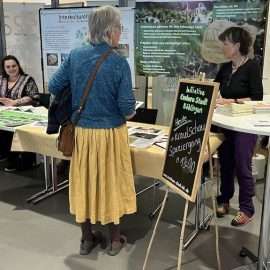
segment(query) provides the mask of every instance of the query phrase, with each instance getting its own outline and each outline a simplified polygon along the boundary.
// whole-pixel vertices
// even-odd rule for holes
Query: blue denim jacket
[[[114,51],[102,64],[98,72],[89,94],[86,104],[78,122],[77,126],[89,128],[112,128],[117,127],[126,122],[125,117],[131,115],[135,112],[135,99],[132,90],[131,74],[129,66],[126,60]],[[72,50],[69,56],[53,76],[49,83],[49,92],[55,95],[59,95],[66,88],[70,88],[72,93],[72,112],[76,111],[79,107],[80,99],[83,93],[84,88],[87,83],[90,74],[93,70],[97,61],[102,54],[110,48],[106,43],[93,46],[89,45],[84,47]]]

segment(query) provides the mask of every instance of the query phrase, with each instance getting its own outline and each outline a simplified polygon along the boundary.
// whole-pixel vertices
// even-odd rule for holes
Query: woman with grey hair
[[[118,46],[121,33],[120,14],[118,10],[110,6],[105,6],[93,10],[89,16],[89,31],[91,45],[72,50],[68,58],[54,75],[49,83],[49,91],[56,96],[69,86],[72,93],[72,109],[74,113],[78,109],[84,88],[98,61],[104,53],[110,53],[98,70],[85,105],[75,129],[75,144],[70,167],[70,186],[69,190],[70,212],[76,216],[76,222],[81,223],[82,235],[80,249],[80,255],[87,255],[103,238],[100,233],[92,232],[92,224],[99,222],[103,225],[109,224],[109,228],[111,240],[108,255],[117,255],[126,242],[126,237],[121,235],[119,226],[121,217],[126,214],[136,213],[136,198],[126,123],[126,119],[131,118],[135,113],[135,99],[132,91],[131,74],[129,66],[126,60],[112,49]]]

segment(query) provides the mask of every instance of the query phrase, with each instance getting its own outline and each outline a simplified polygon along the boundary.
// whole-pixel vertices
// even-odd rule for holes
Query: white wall
[[[265,50],[264,59],[263,76],[264,94],[270,94],[270,11],[268,15],[268,20],[266,38]]]
[[[4,10],[5,30],[6,48],[7,54],[13,55],[17,57],[22,66],[23,70],[34,78],[38,86],[40,93],[43,89],[42,77],[41,58],[40,32],[39,34],[39,9],[45,5],[42,3],[31,3],[26,4],[22,3],[9,3],[11,2],[3,4]]]

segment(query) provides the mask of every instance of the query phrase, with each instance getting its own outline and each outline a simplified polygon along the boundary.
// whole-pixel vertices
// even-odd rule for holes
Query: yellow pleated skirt
[[[121,217],[126,214],[131,214],[136,212],[136,198],[132,168],[127,129],[126,125],[122,125],[121,127],[108,129],[95,129],[76,127],[75,134],[75,145],[70,168],[70,185],[69,190],[70,212],[76,216],[76,222],[80,223],[84,222],[89,218],[92,224],[99,222],[104,225],[110,223],[119,224]]]

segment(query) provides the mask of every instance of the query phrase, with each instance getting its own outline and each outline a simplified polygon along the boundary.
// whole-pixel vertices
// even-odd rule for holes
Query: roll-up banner
[[[262,63],[263,63],[265,27],[266,22],[268,1],[264,0],[244,1],[231,0],[199,1],[139,1],[136,2],[136,12],[135,16],[136,24],[136,67],[137,73],[148,75],[180,76],[182,78],[196,78],[200,72],[205,72],[208,78],[214,78],[218,69],[218,64],[228,61],[224,58],[221,43],[217,37],[226,29],[232,26],[240,26],[247,29],[252,35],[254,42],[254,51],[250,52]]]
[[[73,8],[51,9],[41,9],[40,12],[41,39],[42,45],[43,69],[44,75],[44,84],[46,90],[49,82],[48,81],[61,64],[67,57],[70,51],[75,48],[87,45],[89,43],[88,38],[88,15],[93,8],[86,7],[88,8]],[[122,32],[118,50],[119,53],[126,58],[130,66],[131,70],[133,85],[134,86],[135,79],[134,62],[134,9],[130,8],[119,8],[121,15]]]
[[[44,3],[4,3],[4,16],[5,26],[6,48],[8,54],[14,55],[19,61],[24,71],[34,78],[38,86],[40,92],[42,92],[43,87],[41,61],[40,38],[39,23],[38,12],[40,8],[44,7]]]

